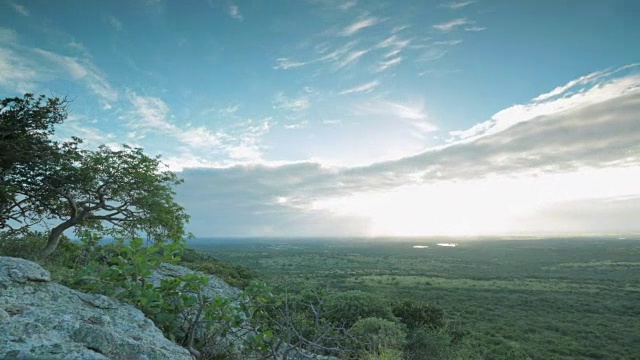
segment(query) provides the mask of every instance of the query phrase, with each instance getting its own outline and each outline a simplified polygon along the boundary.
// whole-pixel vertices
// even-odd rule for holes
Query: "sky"
[[[640,234],[640,2],[617,0],[458,1],[358,0],[150,0],[106,1],[0,0],[0,98],[18,96],[26,92],[70,98],[68,121],[57,128],[57,137],[80,136],[88,147],[133,145],[161,158],[185,180],[175,196],[191,216],[189,230],[198,237],[261,236],[296,237],[353,236],[576,235]]]

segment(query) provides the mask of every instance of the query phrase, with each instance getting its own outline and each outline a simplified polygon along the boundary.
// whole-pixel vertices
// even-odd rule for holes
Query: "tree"
[[[173,187],[182,182],[173,172],[161,169],[160,157],[152,157],[145,155],[142,149],[125,146],[122,150],[115,150],[102,145],[96,151],[82,150],[70,151],[63,156],[57,168],[49,175],[40,180],[42,192],[38,197],[47,200],[44,210],[48,218],[63,221],[51,230],[46,247],[40,255],[44,257],[52,253],[55,249],[62,234],[68,229],[75,227],[87,228],[118,238],[143,233],[156,242],[172,241],[177,242],[181,241],[185,235],[185,225],[189,218],[182,207],[175,202]]]
[[[47,99],[43,96],[36,97],[31,94],[25,94],[23,98],[16,97],[0,100],[0,229],[9,230],[22,230],[39,221],[33,199],[29,194],[30,188],[25,182],[44,172],[44,168],[50,165],[57,154],[59,144],[51,139],[54,132],[54,126],[62,122],[66,117],[66,100],[55,98]],[[69,147],[78,142],[76,138],[65,145]]]
[[[46,223],[58,222],[49,232],[46,246],[38,255],[44,257],[50,255],[58,245],[61,235],[68,229],[87,229],[118,238],[143,234],[156,242],[181,241],[185,234],[185,226],[189,218],[182,207],[175,202],[173,187],[182,182],[173,172],[161,169],[160,158],[147,156],[142,149],[125,146],[118,151],[102,145],[96,150],[79,149],[80,139],[75,138],[65,144],[52,141],[53,125],[62,122],[66,117],[64,102],[58,99],[49,99],[45,102],[42,96],[36,99],[28,93],[24,99],[5,99],[2,103],[4,107],[1,113],[0,134],[2,155],[11,150],[15,155],[5,155],[2,159],[2,226],[11,221],[32,224],[45,219]]]

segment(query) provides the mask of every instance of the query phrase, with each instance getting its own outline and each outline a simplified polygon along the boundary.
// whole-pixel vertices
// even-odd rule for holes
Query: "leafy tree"
[[[46,168],[51,166],[58,154],[59,144],[50,138],[54,133],[54,126],[62,122],[66,117],[66,99],[52,98],[47,99],[43,96],[36,97],[31,94],[25,94],[23,98],[16,97],[0,100],[0,229],[7,230],[23,230],[40,220],[38,216],[38,209],[31,194],[34,189],[28,181],[44,173]],[[71,148],[73,144],[77,143],[77,139],[67,143],[66,148]]]
[[[20,223],[23,229],[44,220],[48,223],[57,222],[48,233],[47,244],[39,253],[39,257],[46,257],[55,250],[63,233],[69,229],[87,229],[117,238],[134,237],[142,233],[157,242],[181,241],[185,234],[185,225],[189,218],[182,207],[173,200],[174,194],[173,187],[181,182],[173,172],[162,169],[159,157],[151,157],[144,154],[142,149],[125,146],[119,151],[102,146],[95,150],[85,150],[78,148],[81,140],[76,138],[69,142],[59,143],[51,139],[54,132],[54,125],[61,123],[66,117],[65,101],[55,98],[47,99],[27,94],[22,98],[2,99],[0,111],[0,160],[1,167],[0,178],[0,227],[14,230],[10,223]]]
[[[71,228],[80,228],[89,229],[118,238],[135,235],[140,232],[157,242],[173,241],[178,242],[182,240],[185,234],[184,224],[190,219],[182,207],[175,202],[173,187],[182,182],[173,172],[160,169],[161,163],[158,157],[149,157],[139,148],[131,148],[126,146],[121,150],[115,150],[101,145],[97,151],[77,150],[65,152],[56,169],[36,181],[42,187],[34,195],[42,204],[41,212],[48,218],[62,221],[49,232],[47,245],[40,254],[43,258],[54,251],[63,232]]]

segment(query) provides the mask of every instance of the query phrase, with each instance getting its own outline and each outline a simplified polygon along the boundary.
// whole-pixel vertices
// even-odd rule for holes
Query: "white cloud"
[[[226,219],[242,218],[242,226],[256,230],[263,220],[273,224],[290,224],[286,229],[302,226],[288,209],[313,215],[321,225],[346,223],[358,217],[359,234],[407,235],[426,234],[487,234],[525,232],[562,232],[563,222],[572,221],[566,228],[571,233],[607,231],[618,229],[622,231],[640,231],[640,225],[634,221],[640,208],[640,125],[637,115],[640,111],[640,77],[627,68],[628,73],[611,71],[617,78],[605,76],[583,91],[572,93],[573,88],[550,92],[553,96],[495,113],[495,123],[481,123],[457,135],[464,140],[394,160],[354,167],[328,167],[312,162],[281,164],[257,164],[187,172],[185,193],[197,188],[197,202],[188,202],[187,209],[201,210],[205,205],[209,211],[195,211],[194,222],[201,224],[198,231],[210,231],[212,213],[228,214]],[[363,103],[354,110],[370,119],[375,116],[403,120],[429,131],[427,115],[422,105],[379,100]],[[323,235],[322,229],[308,229],[296,234]],[[251,217],[257,210],[267,219]],[[275,234],[292,234],[283,230]],[[329,222],[327,214],[335,216]]]
[[[130,94],[129,99],[133,106],[133,110],[135,115],[135,119],[131,124],[132,127],[144,131],[158,131],[173,134],[177,134],[177,127],[165,119],[170,112],[168,105],[160,98],[148,96],[140,96],[135,94]]]
[[[240,12],[239,7],[236,5],[233,5],[229,6],[229,15],[234,19],[241,21],[243,21],[243,16]]]
[[[13,9],[18,13],[23,16],[30,16],[30,13],[26,7],[22,5],[14,3],[10,3]]]
[[[285,127],[283,128],[293,130],[301,129],[305,128],[308,124],[308,121],[306,120],[303,121],[298,123],[291,124],[287,124],[283,126]]]
[[[293,68],[301,67],[307,64],[306,62],[302,62],[293,60],[286,58],[279,58],[277,59],[276,60],[276,64],[273,68],[277,70],[287,70]]]
[[[337,63],[338,68],[341,68],[349,65],[353,63],[358,61],[359,58],[368,53],[369,50],[357,50],[352,52],[351,52],[345,56],[340,60]]]
[[[458,45],[462,43],[462,40],[460,39],[454,39],[456,40],[440,41],[434,42],[434,45],[455,46]]]
[[[343,29],[340,34],[343,36],[351,36],[368,27],[374,26],[380,22],[380,20],[376,18],[372,17],[367,17],[369,18],[364,18],[359,20]]]
[[[351,1],[347,1],[342,4],[338,6],[339,9],[345,11],[350,9],[356,6],[357,4],[357,0],[349,0]]]
[[[475,26],[471,26],[469,27],[465,27],[464,31],[477,32],[486,30],[486,27]]]
[[[615,79],[609,78],[621,71],[636,69],[640,64],[631,64],[612,71],[598,71],[571,81],[533,99],[531,104],[518,104],[502,110],[493,115],[491,119],[483,123],[478,124],[468,130],[450,133],[453,137],[449,140],[462,140],[499,132],[519,123],[528,121],[542,116],[546,116],[584,107],[621,97],[640,88],[640,75],[633,74]],[[597,85],[586,90],[582,88],[574,93],[570,91],[576,88],[597,81]]]
[[[277,93],[273,101],[273,105],[274,109],[281,109],[294,112],[299,112],[307,109],[311,106],[311,102],[307,96],[302,96],[295,98],[290,98],[286,96],[282,93]]]
[[[477,1],[456,1],[458,2],[453,2],[445,3],[440,5],[441,7],[448,8],[454,10],[460,9],[472,4],[476,2]]]
[[[17,34],[12,30],[0,28],[0,83],[6,87],[12,88],[20,92],[32,92],[41,84],[57,78],[71,79],[84,85],[99,98],[104,108],[110,108],[112,102],[118,99],[118,92],[110,85],[105,76],[90,60],[82,44],[72,42],[68,44],[84,55],[80,57],[66,56],[51,51],[34,48],[29,48],[19,45]]]
[[[397,58],[389,59],[391,60],[381,62],[376,70],[377,72],[381,72],[391,67],[398,65],[404,59],[401,57],[395,57]]]
[[[444,32],[449,32],[453,30],[458,27],[459,27],[470,23],[469,22],[466,18],[458,18],[447,22],[434,25],[433,24],[433,28],[439,31]]]
[[[347,89],[339,93],[341,95],[356,93],[368,93],[374,90],[379,84],[380,83],[376,80],[351,88]]]
[[[581,77],[577,79],[573,80],[562,86],[557,87],[548,93],[542,94],[533,99],[533,102],[538,102],[545,101],[563,94],[568,90],[578,85],[585,85],[593,82],[601,78],[610,74],[608,71],[602,70]]]

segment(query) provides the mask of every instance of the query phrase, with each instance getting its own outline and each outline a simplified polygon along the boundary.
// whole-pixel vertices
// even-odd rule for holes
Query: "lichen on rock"
[[[166,339],[158,328],[139,310],[130,305],[120,303],[106,296],[81,293],[50,281],[50,274],[37,264],[23,259],[0,257],[0,358],[57,359],[194,359],[187,350]]]

